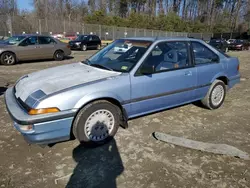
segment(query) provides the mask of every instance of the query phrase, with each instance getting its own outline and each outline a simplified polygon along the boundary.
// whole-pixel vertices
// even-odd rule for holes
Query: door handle
[[[190,71],[186,71],[185,74],[185,76],[191,76],[192,74],[192,72]]]

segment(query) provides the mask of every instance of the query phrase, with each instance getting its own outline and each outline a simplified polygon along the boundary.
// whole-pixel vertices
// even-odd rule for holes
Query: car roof
[[[19,35],[12,35],[15,36],[20,36],[29,37],[34,36],[47,37],[51,37],[53,36],[47,35],[33,34],[21,34]]]
[[[149,41],[154,42],[161,41],[165,41],[169,40],[170,41],[180,40],[185,41],[202,41],[201,39],[197,39],[186,37],[130,37],[128,38],[122,38],[120,39],[129,40],[134,40]]]

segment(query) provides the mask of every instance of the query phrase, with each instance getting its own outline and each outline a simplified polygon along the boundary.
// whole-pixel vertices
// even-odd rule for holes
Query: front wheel
[[[16,58],[15,54],[14,54],[10,52],[4,52],[1,56],[0,60],[1,64],[8,66],[10,65],[14,65],[16,62]]]
[[[104,100],[99,100],[101,101],[96,101],[89,104],[82,108],[76,117],[74,121],[72,131],[74,135],[79,141],[81,143],[87,143],[93,145],[100,145],[105,143],[114,137],[119,127],[120,123],[121,112],[120,108],[113,104],[109,102]]]
[[[226,87],[223,81],[219,80],[215,80],[211,86],[209,90],[204,99],[201,100],[202,104],[209,109],[216,109],[220,107],[223,103],[226,95]]]
[[[86,51],[87,49],[87,45],[82,45],[81,48],[82,51]]]

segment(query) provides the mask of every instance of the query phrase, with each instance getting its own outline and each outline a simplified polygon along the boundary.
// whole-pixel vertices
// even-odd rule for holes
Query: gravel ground
[[[199,141],[215,143],[225,143],[236,147],[250,154],[250,94],[249,90],[250,86],[250,74],[249,51],[239,52],[229,52],[234,56],[239,56],[241,64],[240,68],[242,76],[242,82],[236,86],[228,93],[224,105],[216,111],[210,111],[192,104],[142,117],[129,121],[129,128],[125,130],[120,128],[114,140],[103,146],[96,148],[87,148],[80,146],[76,140],[57,144],[52,147],[42,148],[36,145],[28,145],[17,131],[13,128],[11,120],[5,109],[3,93],[6,85],[11,85],[22,75],[50,67],[76,62],[90,56],[94,51],[74,52],[70,58],[61,62],[49,61],[24,63],[8,67],[0,66],[0,183],[0,187],[37,188],[79,187],[132,188],[181,187],[219,187],[223,188],[234,187],[250,187],[250,162],[242,159],[202,152],[172,145],[155,140],[152,136],[153,131],[158,131]]]

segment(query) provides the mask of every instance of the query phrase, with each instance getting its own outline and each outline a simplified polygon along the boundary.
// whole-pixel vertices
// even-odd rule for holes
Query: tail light
[[[240,65],[238,63],[237,70],[238,72],[240,68]]]

